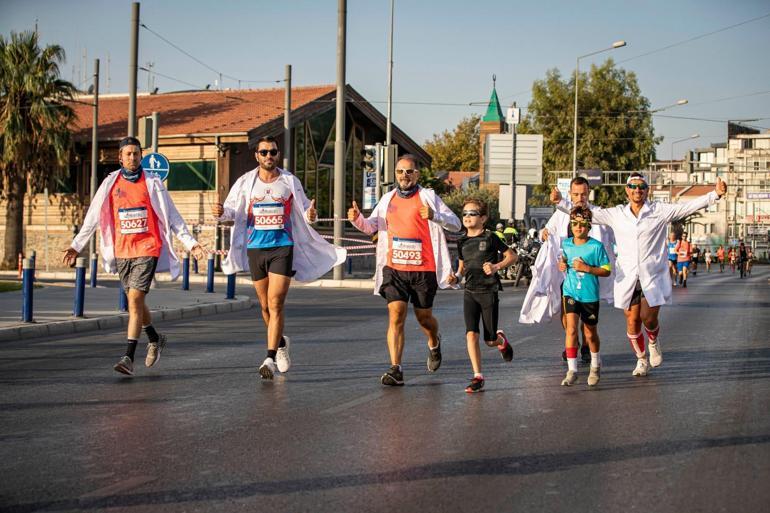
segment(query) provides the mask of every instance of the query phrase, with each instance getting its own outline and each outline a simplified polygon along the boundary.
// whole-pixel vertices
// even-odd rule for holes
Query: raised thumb
[[[353,199],[352,206],[353,208],[357,210],[359,209],[356,201],[354,200]]]
[[[311,200],[309,208],[315,208],[315,202],[316,200],[314,199],[312,200]]]

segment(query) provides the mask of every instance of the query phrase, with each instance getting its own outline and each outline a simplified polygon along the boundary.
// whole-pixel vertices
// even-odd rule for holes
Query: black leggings
[[[493,341],[497,340],[497,335],[499,300],[497,291],[480,291],[478,292],[466,290],[464,296],[464,315],[466,328],[466,332],[472,332],[479,333],[479,319],[482,323],[484,332],[484,341]]]

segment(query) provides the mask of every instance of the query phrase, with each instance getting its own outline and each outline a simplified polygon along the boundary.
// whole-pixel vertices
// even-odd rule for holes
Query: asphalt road
[[[125,378],[110,369],[124,350],[124,333],[119,331],[0,344],[0,509],[4,512],[59,511],[255,511],[274,512],[549,511],[764,512],[770,509],[770,268],[757,266],[753,277],[742,281],[732,274],[698,275],[687,289],[675,290],[675,306],[663,307],[661,340],[665,362],[647,378],[633,378],[634,357],[626,340],[622,312],[603,305],[600,326],[604,361],[602,381],[594,391],[585,386],[585,366],[578,387],[561,387],[563,334],[558,323],[527,328],[516,323],[524,292],[507,290],[502,294],[501,323],[514,345],[514,362],[505,364],[494,349],[483,348],[487,391],[472,396],[463,392],[471,373],[465,349],[461,291],[441,291],[434,308],[443,334],[444,364],[436,374],[426,373],[426,344],[411,313],[408,320],[404,388],[381,387],[379,377],[387,367],[385,301],[367,291],[291,289],[286,332],[293,338],[291,371],[272,382],[261,382],[255,369],[264,357],[264,332],[253,310],[156,326],[169,335],[169,346],[153,369],[139,368],[134,378]],[[138,363],[144,360],[144,342],[137,353]]]

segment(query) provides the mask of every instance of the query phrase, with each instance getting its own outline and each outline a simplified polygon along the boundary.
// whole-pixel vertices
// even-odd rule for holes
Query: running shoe
[[[562,386],[571,386],[577,383],[578,381],[578,377],[576,372],[569,370],[566,375],[564,379],[561,383]]]
[[[649,369],[649,365],[646,357],[638,358],[637,363],[632,375],[636,377],[642,377],[647,376]]]
[[[465,389],[465,393],[475,393],[483,391],[484,383],[484,377],[474,377],[471,381],[469,385]]]
[[[117,372],[128,375],[133,375],[133,361],[127,356],[123,356],[113,368]]]
[[[403,373],[398,365],[392,365],[388,370],[381,378],[381,384],[388,386],[404,386]]]
[[[596,386],[600,380],[600,367],[591,367],[587,381],[588,386]]]
[[[650,355],[649,358],[649,362],[652,367],[657,367],[661,365],[663,360],[662,351],[659,340],[660,339],[656,339],[656,342],[649,342],[648,346]]]
[[[563,350],[562,353],[562,357],[563,361],[565,361],[566,363],[567,359],[566,350]]]
[[[263,364],[259,367],[259,374],[263,380],[272,380],[276,371],[277,371],[277,367],[273,359],[268,357],[264,360]]]
[[[439,334],[438,338],[439,344],[436,348],[429,349],[429,353],[427,361],[427,367],[429,372],[434,372],[438,370],[442,362],[441,346],[440,344],[441,338]]]
[[[503,343],[498,345],[497,347],[501,354],[502,359],[507,362],[511,362],[513,358],[513,350],[503,330],[497,330],[498,340],[503,339]]]
[[[684,280],[682,286],[683,288],[687,288],[687,280]]]
[[[290,341],[289,337],[283,336],[283,340],[286,346],[277,348],[276,360],[275,361],[279,372],[284,373],[288,371],[291,365],[291,359],[290,361],[289,351]]]
[[[156,342],[149,342],[147,348],[147,353],[146,357],[145,362],[146,367],[152,367],[160,358],[161,353],[165,347],[167,338],[164,334],[159,334],[159,340]]]
[[[588,345],[589,344],[584,343],[583,344],[580,349],[581,358],[582,362],[586,364],[591,362],[591,358],[590,349]]]

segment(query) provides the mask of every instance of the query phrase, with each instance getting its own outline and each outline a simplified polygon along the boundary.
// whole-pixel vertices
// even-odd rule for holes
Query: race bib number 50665
[[[284,205],[281,203],[271,203],[267,204],[254,204],[252,210],[255,230],[275,230],[284,228]]]
[[[133,208],[118,209],[120,229],[122,235],[131,234],[144,233],[148,231],[148,215],[146,207],[137,207]]]

